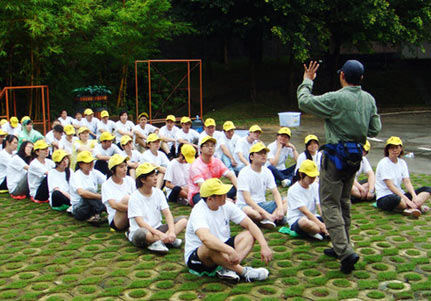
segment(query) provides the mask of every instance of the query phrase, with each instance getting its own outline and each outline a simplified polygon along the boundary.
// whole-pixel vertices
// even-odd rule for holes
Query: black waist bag
[[[327,144],[323,147],[325,154],[333,163],[338,171],[344,171],[350,173],[354,173],[359,170],[362,159],[362,146],[360,143],[352,142],[340,142],[337,144]]]

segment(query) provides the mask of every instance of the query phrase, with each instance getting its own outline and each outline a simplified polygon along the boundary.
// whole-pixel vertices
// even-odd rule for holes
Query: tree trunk
[[[118,94],[116,107],[119,108],[119,107],[124,105],[126,93],[125,94],[127,75],[127,63],[124,63],[122,67],[120,85]]]

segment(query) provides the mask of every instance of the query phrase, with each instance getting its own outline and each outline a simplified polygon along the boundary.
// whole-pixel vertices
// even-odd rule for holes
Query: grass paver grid
[[[339,272],[339,262],[323,255],[323,249],[329,246],[329,242],[298,239],[274,231],[262,230],[274,252],[274,260],[269,264],[270,278],[264,282],[231,284],[214,278],[200,277],[188,273],[183,262],[183,250],[171,249],[169,255],[161,256],[134,247],[126,239],[123,233],[110,232],[108,225],[96,227],[74,220],[68,213],[53,211],[45,204],[35,204],[27,200],[16,201],[6,196],[0,195],[0,300],[14,299],[27,300],[194,300],[336,300],[357,298],[362,300],[431,299],[431,214],[422,215],[417,221],[394,213],[386,213],[373,208],[370,203],[359,203],[352,206],[351,238],[361,258],[352,274],[347,276]],[[260,262],[259,245],[255,246],[244,264],[255,266],[265,266]],[[413,182],[422,185],[431,182],[431,176],[412,175]],[[173,215],[188,213],[191,209],[170,204]],[[241,229],[237,225],[232,225],[233,235]],[[282,189],[282,195],[286,196],[286,189]]]

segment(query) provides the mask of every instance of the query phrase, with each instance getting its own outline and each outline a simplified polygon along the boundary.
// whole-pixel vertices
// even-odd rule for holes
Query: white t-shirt
[[[159,135],[160,137],[164,137],[172,139],[176,139],[176,137],[177,133],[181,130],[178,127],[174,126],[173,126],[171,130],[168,130],[167,126],[165,125],[161,127],[159,131]],[[176,142],[166,142],[168,145],[169,149],[175,144],[176,146]]]
[[[72,125],[74,120],[72,117],[68,116],[67,115],[65,119],[64,119],[61,117],[58,118],[58,119],[63,127],[67,125]]]
[[[105,149],[104,150],[101,144],[97,144],[95,148],[93,150],[93,156],[96,157],[97,155],[108,156],[112,156],[115,154],[121,154],[122,152],[119,147],[115,144],[111,144],[111,145],[109,148]]]
[[[127,120],[125,124],[123,123],[120,120],[115,123],[115,129],[116,143],[120,143],[121,139],[121,138],[123,135],[119,132],[120,130],[124,132],[132,132],[134,127],[134,123],[132,122],[133,121]]]
[[[285,170],[286,168],[285,164],[286,160],[290,157],[294,158],[293,150],[291,148],[287,147],[283,147],[280,152],[279,158],[277,163],[276,168],[280,170]],[[267,165],[270,165],[269,160],[275,158],[276,153],[277,149],[277,142],[275,141],[268,145],[268,147],[270,151],[268,154],[268,158]]]
[[[70,183],[71,205],[74,207],[80,202],[81,198],[77,191],[80,188],[89,191],[93,193],[97,193],[98,189],[98,185],[102,185],[106,180],[106,176],[101,173],[100,171],[93,169],[90,171],[89,175],[86,175],[79,169],[71,176]]]
[[[318,190],[319,188],[318,184],[316,181],[311,184],[308,189],[306,189],[300,185],[299,180],[289,188],[287,196],[288,210],[287,215],[288,223],[290,226],[297,221],[301,217],[306,216],[298,209],[304,205],[313,215],[318,216],[317,211],[317,206],[320,202]]]
[[[6,178],[8,165],[9,165],[12,157],[12,154],[10,154],[4,149],[0,151],[0,184],[2,184],[5,178]]]
[[[53,142],[56,142],[59,147],[60,145],[60,143],[64,135],[61,136],[60,140],[55,137],[53,131],[54,130],[52,130],[48,132],[45,137],[45,142],[46,140],[47,144],[52,145]],[[49,149],[50,154],[52,154],[53,150],[53,149],[51,146]]]
[[[10,163],[7,168],[7,185],[9,192],[13,192],[15,189],[17,185],[23,178],[23,177],[27,176],[27,170],[23,167],[27,166],[27,163],[19,156],[15,154],[15,155],[12,156]]]
[[[50,170],[49,169],[47,178],[49,193],[49,202],[52,207],[52,194],[56,188],[68,193],[70,192],[70,188],[69,183],[66,179],[66,172],[60,172],[54,168]],[[70,168],[70,177],[72,176],[73,172]]]
[[[80,119],[82,120],[74,119],[73,120],[73,126],[77,127],[81,127],[83,126],[83,122],[84,118]]]
[[[224,133],[222,133],[222,136],[220,140],[220,145],[225,145],[229,150],[233,157],[235,150],[235,148],[240,138],[241,137],[235,134],[234,134],[231,139],[228,139]]]
[[[130,157],[125,151],[122,151],[121,155],[129,157],[129,161],[132,162],[141,162],[141,158],[142,154],[138,151],[133,149],[131,150],[132,154]]]
[[[73,143],[79,139],[76,137],[72,137],[72,142],[69,142],[64,134],[59,144],[59,148],[65,150],[68,154],[72,154],[73,152]]]
[[[235,147],[234,154],[233,153],[234,158],[238,164],[243,165],[242,161],[240,161],[238,154],[238,153],[242,153],[243,157],[244,155],[245,160],[249,161],[249,151],[255,142],[250,143],[247,141],[247,137],[249,136],[247,136],[239,138]]]
[[[116,202],[120,202],[123,197],[127,195],[131,195],[135,190],[136,188],[134,179],[127,175],[123,180],[123,184],[118,184],[113,181],[111,177],[106,181],[102,184],[101,192],[102,196],[102,201],[105,205],[107,209],[108,215],[108,220],[110,224],[114,218],[116,210],[111,207],[108,200],[113,200]]]
[[[199,139],[199,133],[195,130],[190,128],[187,134],[181,128],[177,133],[176,137],[177,143],[179,139],[182,139],[188,142],[189,143],[194,143],[194,141],[198,141]]]
[[[151,163],[156,166],[160,166],[165,167],[169,164],[169,160],[166,155],[162,152],[161,151],[157,151],[157,156],[154,155],[150,150],[146,150],[142,155],[141,157],[141,161],[142,163],[147,162]]]
[[[99,121],[100,120],[95,117],[93,117],[90,122],[85,118],[82,118],[82,122],[81,126],[84,126],[88,128],[92,133],[96,134],[97,132],[97,128]]]
[[[220,159],[222,158],[223,153],[220,146],[221,145],[220,143],[224,135],[222,132],[218,131],[214,131],[213,135],[212,137],[216,139],[217,142],[215,147],[214,156]],[[204,138],[209,135],[204,131],[201,134],[200,132],[199,138],[198,145],[200,145],[203,138]]]
[[[177,186],[184,187],[182,186],[187,186],[187,180],[189,176],[189,174],[190,164],[186,163],[181,163],[176,159],[174,159],[168,163],[164,180],[169,181],[174,185]],[[172,190],[170,188],[166,187],[165,186],[166,192],[166,196],[167,194],[168,198]]]
[[[305,151],[298,156],[296,164],[294,173],[296,174],[302,163],[304,161],[307,159],[306,156]],[[321,163],[321,158],[322,154],[321,152],[317,152],[314,156],[312,154],[312,158],[314,162],[315,162],[317,166],[319,171],[320,171]]]
[[[259,173],[253,170],[250,165],[243,168],[240,172],[238,176],[237,203],[239,205],[247,205],[243,195],[243,191],[247,191],[251,194],[251,199],[256,203],[258,203],[266,201],[265,194],[267,189],[271,189],[276,188],[276,183],[274,177],[271,172],[268,168],[263,166],[261,172]]]
[[[371,171],[372,171],[372,168],[369,162],[365,156],[363,156],[362,159],[359,170],[357,172],[355,178],[356,176],[356,180],[362,174],[366,174]]]
[[[169,208],[167,201],[165,196],[161,190],[156,188],[152,188],[152,195],[149,197],[143,195],[139,190],[135,190],[132,194],[129,199],[128,208],[128,216],[129,220],[130,228],[129,240],[132,241],[135,233],[140,227],[135,220],[135,217],[142,217],[144,221],[154,228],[158,228],[162,223],[162,218],[161,211],[165,209]]]
[[[18,137],[20,132],[22,128],[21,124],[18,124],[17,127],[13,128],[10,124],[9,121],[2,126],[2,130],[8,134],[10,135],[14,135]]]
[[[152,125],[147,123],[143,129],[140,125],[141,124],[137,124],[137,125],[133,127],[134,139],[134,143],[136,140],[136,133],[134,132],[137,132],[146,137],[150,134],[155,132],[158,128]]]
[[[48,159],[45,159],[45,164],[43,164],[36,158],[30,163],[28,173],[28,182],[30,194],[31,197],[34,197],[36,193],[38,188],[46,175],[45,174],[45,173],[53,168],[55,168],[55,164],[52,160]]]
[[[194,206],[191,212],[187,225],[185,237],[185,253],[184,257],[186,264],[189,257],[194,250],[200,247],[203,243],[196,234],[196,231],[202,228],[206,228],[215,236],[223,242],[227,241],[230,237],[230,226],[229,222],[232,221],[237,224],[240,224],[246,216],[244,212],[238,208],[235,204],[227,201],[224,205],[219,207],[218,210],[211,210],[207,205],[205,201],[202,200]]]
[[[102,132],[99,130],[103,130],[112,134],[114,133],[116,124],[112,120],[108,120],[105,124],[103,120],[100,120],[97,125],[97,139],[99,139]]]
[[[406,162],[402,159],[398,158],[397,163],[393,163],[387,156],[379,161],[376,171],[376,183],[375,187],[376,191],[376,199],[379,199],[385,196],[389,195],[393,193],[387,186],[384,180],[391,180],[392,182],[398,189],[404,193],[404,191],[401,187],[402,182],[404,178],[409,178],[409,173],[408,168]]]

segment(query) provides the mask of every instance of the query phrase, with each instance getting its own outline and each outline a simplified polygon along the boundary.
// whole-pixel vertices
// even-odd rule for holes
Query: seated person
[[[108,162],[114,154],[121,154],[122,152],[117,145],[112,143],[115,138],[112,134],[106,131],[101,134],[100,139],[100,144],[97,144],[93,150],[93,156],[97,159],[95,163],[94,168],[99,171],[106,175],[109,173]]]
[[[174,159],[170,161],[167,167],[165,176],[164,178],[166,187],[166,191],[167,197],[169,202],[175,202],[179,203],[183,205],[187,205],[188,190],[187,181],[189,177],[190,164],[194,163],[196,151],[192,145],[188,144],[184,144],[180,146],[180,152],[178,158]]]
[[[234,158],[237,163],[235,170],[236,174],[238,174],[242,168],[250,164],[249,159],[249,151],[253,144],[258,142],[260,136],[262,132],[261,128],[257,125],[252,125],[249,129],[248,135],[239,139],[235,147],[234,154]]]
[[[226,121],[223,125],[223,134],[220,143],[220,147],[223,153],[221,159],[228,169],[234,172],[237,165],[237,163],[234,157],[235,149],[236,146],[240,137],[234,133],[236,127],[232,121]]]
[[[7,186],[10,194],[13,199],[22,199],[26,198],[29,193],[27,173],[28,173],[29,165],[32,159],[32,155],[33,143],[29,141],[24,141],[21,145],[17,153],[12,156],[10,163],[7,168]]]
[[[79,138],[75,137],[75,128],[71,125],[67,125],[62,129],[64,130],[64,134],[59,144],[59,148],[65,150],[67,153],[72,154],[73,152],[73,143]]]
[[[70,154],[60,149],[53,152],[52,159],[55,164],[55,168],[48,171],[47,179],[49,192],[49,203],[51,207],[60,210],[66,210],[71,204],[70,186],[69,184],[71,175],[73,172],[70,168]]]
[[[259,242],[261,260],[267,264],[272,258],[272,252],[259,228],[234,204],[226,201],[226,193],[232,189],[232,185],[223,184],[219,179],[213,178],[205,181],[200,188],[200,195],[203,199],[192,209],[187,226],[185,238],[185,250],[184,257],[187,267],[192,274],[214,276],[235,281],[242,279],[249,282],[267,279],[269,273],[268,269],[242,266],[241,263],[253,248],[255,240]],[[246,229],[231,238],[229,220]]]
[[[99,171],[93,168],[95,159],[89,151],[81,151],[77,157],[77,169],[70,179],[70,191],[71,197],[72,213],[77,220],[85,220],[91,224],[100,225],[103,221],[100,214],[107,210],[101,199],[101,195],[98,191],[99,185],[102,185],[106,181],[106,176]]]
[[[112,134],[115,132],[115,122],[109,119],[109,115],[108,111],[104,110],[102,111],[101,112],[101,119],[98,123],[97,128],[97,139],[100,139],[101,134],[104,132],[108,132]]]
[[[66,114],[68,114],[66,110],[63,109],[61,112],[60,117],[58,119],[63,127],[65,127],[67,125],[72,125],[74,120],[72,120],[74,119]]]
[[[431,194],[431,188],[426,186],[415,190],[411,182],[407,165],[405,161],[400,158],[403,154],[403,146],[402,141],[399,137],[391,136],[386,142],[384,150],[385,157],[379,161],[376,171],[376,191],[377,207],[383,210],[390,211],[400,211],[403,215],[412,216],[417,218],[421,215],[422,211],[428,211],[429,207],[424,205],[425,201],[429,199]],[[402,182],[408,191],[406,194],[401,187]]]
[[[152,125],[147,123],[148,121],[148,117],[149,117],[147,113],[143,112],[138,117],[139,123],[133,128],[133,132],[135,139],[135,144],[138,150],[143,151],[147,146],[147,137],[152,133],[153,133],[157,134],[159,130],[158,128]]]
[[[127,160],[128,171],[128,175],[129,175],[134,179],[136,178],[135,173],[137,167],[139,166],[141,159],[142,154],[138,151],[134,149],[133,148],[133,141],[131,137],[127,135],[126,135],[122,137],[121,136],[120,144],[123,149],[122,155],[125,156],[129,157],[129,160]]]
[[[83,151],[88,151],[93,152],[93,151],[97,144],[97,140],[91,139],[90,138],[90,130],[86,127],[80,127],[77,133],[78,137],[78,139],[73,142],[73,149],[71,161],[71,167],[74,171],[75,169],[76,163],[76,159],[78,154]]]
[[[132,138],[134,137],[133,130],[134,126],[135,126],[133,122],[128,120],[128,115],[127,111],[124,111],[120,112],[119,117],[120,118],[115,124],[115,129],[116,143],[119,144],[122,136],[127,135],[131,137]]]
[[[77,111],[75,115],[75,117],[72,123],[72,124],[76,130],[77,130],[85,125],[82,124],[84,124],[83,122],[82,113],[78,111]]]
[[[198,144],[200,145],[200,143],[204,137],[209,136],[215,138],[217,142],[214,154],[214,157],[221,159],[223,153],[220,147],[220,142],[223,134],[221,132],[217,131],[216,130],[216,124],[214,119],[212,118],[207,118],[204,123],[204,129],[201,134],[200,132]]]
[[[199,157],[194,161],[190,167],[188,182],[188,200],[190,205],[193,206],[202,199],[199,193],[200,187],[205,180],[212,178],[219,178],[223,176],[228,178],[233,185],[232,189],[228,193],[228,199],[234,200],[236,196],[236,192],[237,180],[235,174],[228,170],[221,160],[213,156],[215,150],[216,140],[210,136],[207,136],[202,139],[200,147],[201,153]]]
[[[317,164],[311,160],[307,159],[301,163],[299,170],[299,180],[289,188],[287,196],[288,208],[287,217],[290,229],[305,237],[313,237],[322,241],[325,236],[329,235],[325,225],[321,216],[317,212],[317,208],[320,214],[321,212],[318,189],[318,183],[315,181],[319,174]]]
[[[178,144],[189,144],[193,145],[197,150],[198,148],[199,134],[196,130],[192,129],[191,130],[192,122],[190,118],[185,116],[186,117],[182,117],[180,122],[181,124],[181,128],[177,133],[176,139]]]
[[[52,124],[52,130],[48,132],[45,136],[45,140],[50,147],[50,155],[52,155],[52,152],[59,148],[60,142],[62,139],[64,129],[59,120],[54,120]]]
[[[18,118],[16,116],[12,116],[9,121],[9,122],[4,123],[1,127],[1,130],[6,133],[3,135],[5,136],[9,134],[10,135],[14,135],[18,137],[19,137],[19,134],[22,128],[22,126],[19,122]]]
[[[2,149],[0,152],[0,191],[7,193],[8,192],[7,177],[8,177],[7,173],[8,165],[10,164],[12,157],[15,152],[17,148],[18,143],[18,139],[16,136],[12,135],[7,135],[5,139],[3,140],[2,145]]]
[[[153,133],[147,137],[147,145],[149,149],[144,152],[141,157],[141,162],[148,162],[153,164],[157,169],[157,183],[156,187],[160,189],[163,187],[164,181],[164,177],[166,173],[166,168],[169,163],[169,160],[165,154],[159,150],[161,142],[157,134]]]
[[[351,199],[352,203],[356,202],[372,200],[375,199],[375,175],[371,166],[366,157],[370,149],[370,144],[368,140],[367,140],[363,147],[363,155],[359,170],[357,171],[352,188],[351,195]],[[367,180],[358,181],[358,177],[362,174],[364,174],[367,176]]]
[[[129,240],[136,246],[142,248],[146,247],[148,250],[164,254],[169,251],[168,247],[180,248],[183,241],[176,236],[185,229],[187,222],[187,218],[183,217],[173,218],[164,194],[161,190],[155,187],[157,180],[156,167],[150,163],[146,162],[141,164],[136,171],[136,189],[130,197],[128,208],[128,214],[130,226],[130,232],[128,235]],[[164,216],[167,224],[162,224],[161,212]]]
[[[306,159],[311,160],[315,162],[320,172],[320,168],[322,152],[319,152],[319,142],[318,137],[312,134],[306,136],[304,140],[305,144],[305,149],[303,153],[299,154],[299,155],[296,161],[295,169],[294,174],[296,175],[299,168],[303,161],[308,160]]]
[[[179,129],[176,125],[175,127],[175,122],[176,120],[174,115],[168,115],[165,120],[166,124],[160,128],[159,133],[159,135],[162,141],[161,148],[162,151],[167,155],[170,160],[176,157],[176,147],[177,149],[176,141],[176,137],[179,130]]]
[[[238,181],[237,204],[253,221],[257,222],[263,227],[271,229],[275,227],[276,223],[285,225],[286,221],[285,217],[287,210],[287,205],[286,200],[282,200],[274,179],[269,169],[265,166],[269,150],[262,142],[258,142],[251,147],[249,157],[250,165],[243,168],[238,175]],[[266,201],[265,193],[267,189],[271,190],[274,200],[272,201]]]
[[[30,162],[28,173],[28,177],[29,193],[32,201],[38,203],[44,203],[49,202],[49,191],[48,187],[47,178],[48,171],[55,167],[55,163],[51,160],[47,158],[49,154],[48,145],[44,140],[39,140],[34,143],[33,152],[33,157],[36,157]]]
[[[290,185],[292,181],[294,175],[295,165],[286,168],[286,160],[290,157],[296,161],[298,157],[298,154],[294,145],[289,142],[291,137],[291,132],[289,128],[283,127],[278,131],[276,140],[267,146],[270,150],[268,157],[268,167],[271,171],[276,181],[279,181],[284,188]]]
[[[134,179],[127,175],[127,162],[128,158],[118,154],[114,154],[109,160],[108,167],[112,176],[106,181],[102,185],[101,191],[103,204],[106,206],[108,214],[108,222],[111,228],[116,231],[121,231],[126,230],[129,226],[129,220],[127,215],[128,207],[128,203],[130,196],[135,191],[135,183]]]
[[[97,126],[99,122],[99,119],[95,117],[94,118],[94,113],[92,109],[88,108],[84,111],[84,118],[82,121],[82,126],[86,127],[89,129],[90,133],[89,133],[91,138],[94,139],[96,139],[97,135]]]
[[[30,119],[25,119],[22,123],[22,128],[20,132],[19,131],[18,140],[19,138],[18,148],[19,148],[22,142],[25,141],[30,141],[34,143],[39,140],[44,139],[44,136],[38,131],[33,129],[33,121]]]

